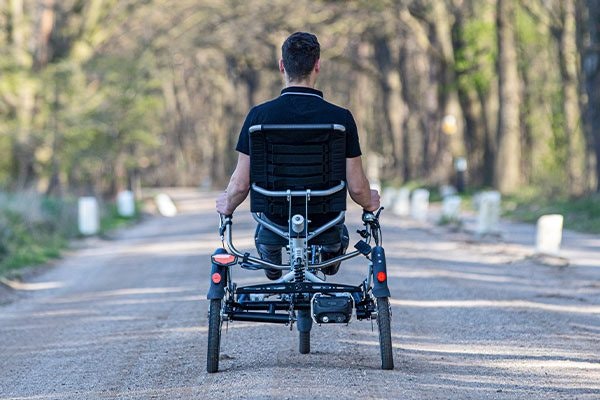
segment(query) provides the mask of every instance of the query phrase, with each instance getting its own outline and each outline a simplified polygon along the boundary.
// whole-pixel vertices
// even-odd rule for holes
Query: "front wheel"
[[[299,332],[299,352],[302,354],[309,354],[310,352],[310,332]]]
[[[382,369],[387,370],[392,370],[394,367],[391,334],[391,314],[389,302],[389,298],[385,297],[377,298],[377,321],[379,334],[380,354],[381,352]]]
[[[220,347],[221,327],[221,317],[222,299],[211,299],[209,307],[209,319],[208,338],[207,361],[207,373],[214,373],[218,371]]]

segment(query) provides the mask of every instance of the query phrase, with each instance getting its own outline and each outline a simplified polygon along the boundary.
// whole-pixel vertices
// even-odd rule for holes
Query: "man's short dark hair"
[[[292,80],[301,80],[307,77],[311,72],[320,56],[320,45],[315,35],[304,32],[296,32],[289,36],[282,45],[282,56],[284,67],[291,81]]]

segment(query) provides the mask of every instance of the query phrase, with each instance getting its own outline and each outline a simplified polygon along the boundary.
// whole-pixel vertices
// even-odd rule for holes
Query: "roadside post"
[[[134,195],[132,191],[126,190],[127,191],[122,191],[118,193],[117,198],[117,211],[120,217],[132,218],[135,214],[135,202]]]
[[[160,193],[155,197],[155,201],[159,212],[162,216],[171,217],[177,215],[177,209],[174,203],[170,197],[165,193]]]
[[[500,204],[501,196],[499,192],[495,191],[487,191],[489,192],[484,192],[479,195],[478,204],[479,211],[478,213],[476,233],[482,235],[498,232],[498,227],[500,212]]]
[[[560,249],[562,238],[563,223],[564,219],[562,215],[558,214],[551,214],[547,215],[544,215],[539,218],[537,222],[536,233],[536,253],[538,254],[558,256]]]
[[[463,200],[457,195],[450,195],[443,198],[442,209],[442,216],[445,220],[450,221],[458,221],[460,218],[461,201]]]
[[[425,189],[417,189],[412,193],[411,206],[411,216],[416,220],[423,222],[427,220],[428,209],[429,205],[429,191]]]
[[[454,164],[456,175],[456,183],[455,181],[456,188],[459,193],[464,193],[466,186],[466,178],[467,162],[466,158],[462,157],[457,157]]]
[[[98,203],[95,197],[89,196],[79,198],[78,203],[78,226],[80,234],[88,236],[97,234],[99,231],[99,212]]]
[[[395,200],[392,207],[392,212],[396,215],[403,217],[410,215],[410,207],[411,209],[410,200],[410,189],[406,188],[401,188],[397,190]]]

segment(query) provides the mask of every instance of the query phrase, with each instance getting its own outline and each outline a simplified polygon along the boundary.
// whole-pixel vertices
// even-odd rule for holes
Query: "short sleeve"
[[[345,110],[347,111],[346,125],[345,123],[346,131],[346,158],[352,158],[356,157],[361,156],[361,152],[358,134],[357,127],[353,116],[349,110]]]
[[[250,156],[249,141],[249,129],[253,124],[254,109],[251,109],[247,116],[241,129],[236,147],[236,151],[243,153]]]

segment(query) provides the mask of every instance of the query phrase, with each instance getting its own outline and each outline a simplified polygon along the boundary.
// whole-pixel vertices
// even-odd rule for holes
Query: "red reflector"
[[[212,281],[216,284],[220,283],[222,278],[220,274],[219,273],[216,273],[212,274]]]
[[[380,272],[378,272],[376,277],[379,282],[384,282],[386,279],[386,273],[382,271]]]
[[[230,254],[216,254],[212,256],[212,260],[213,259],[215,263],[225,265],[229,264],[235,261],[235,256]]]

